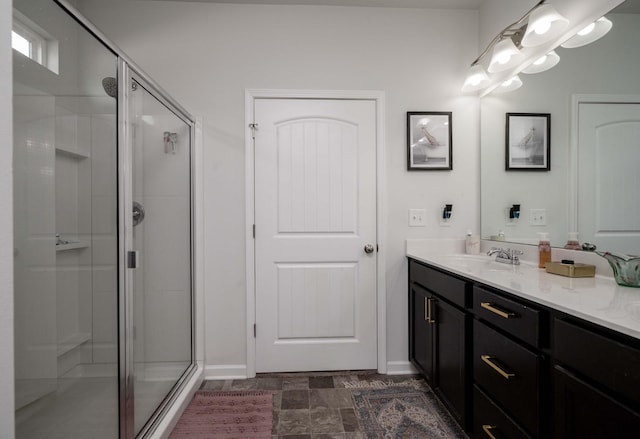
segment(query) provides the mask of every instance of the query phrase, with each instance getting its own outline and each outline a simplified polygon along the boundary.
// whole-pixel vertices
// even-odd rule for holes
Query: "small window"
[[[58,42],[42,29],[26,17],[14,9],[12,32],[12,48],[27,57],[47,68],[57,74],[58,72]]]
[[[26,56],[31,58],[31,49],[32,47],[30,41],[21,35],[14,31],[12,31],[12,49],[16,50]]]

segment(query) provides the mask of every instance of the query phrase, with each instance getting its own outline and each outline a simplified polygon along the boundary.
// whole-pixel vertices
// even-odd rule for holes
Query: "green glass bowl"
[[[619,253],[596,251],[597,254],[603,257],[608,261],[612,268],[614,273],[614,277],[617,284],[624,286],[640,288],[640,257],[621,254]]]

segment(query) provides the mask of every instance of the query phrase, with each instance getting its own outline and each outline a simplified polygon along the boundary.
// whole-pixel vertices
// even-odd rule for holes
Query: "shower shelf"
[[[87,342],[91,340],[91,333],[76,333],[67,337],[63,340],[58,343],[57,356],[59,357],[69,352]]]
[[[79,249],[86,248],[90,247],[89,243],[85,241],[80,241],[78,242],[71,242],[64,244],[56,244],[56,251],[63,251]]]
[[[89,153],[84,151],[79,150],[74,148],[62,146],[56,146],[56,152],[72,158],[79,159],[86,159],[90,157]]]

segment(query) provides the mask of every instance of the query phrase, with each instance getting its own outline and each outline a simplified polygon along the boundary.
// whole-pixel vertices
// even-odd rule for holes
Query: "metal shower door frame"
[[[146,76],[133,68],[125,59],[119,57],[118,66],[118,194],[119,248],[118,252],[119,270],[119,389],[120,438],[135,438],[134,409],[134,339],[133,335],[134,319],[134,273],[135,267],[131,265],[131,258],[136,252],[133,240],[133,160],[133,99],[132,95],[134,83],[139,84],[150,94],[181,120],[190,127],[190,223],[191,283],[190,287],[191,307],[191,364],[172,389],[137,436],[143,438],[154,432],[157,425],[169,409],[183,387],[197,369],[195,358],[195,311],[194,288],[195,269],[194,222],[194,154],[195,122],[191,116],[169,98]]]

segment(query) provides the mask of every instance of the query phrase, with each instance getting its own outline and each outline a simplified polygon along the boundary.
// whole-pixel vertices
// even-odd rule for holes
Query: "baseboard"
[[[400,375],[419,374],[418,370],[408,361],[388,361],[387,364],[387,375]]]
[[[210,380],[235,379],[247,379],[247,366],[243,364],[236,365],[230,364],[232,365],[214,365],[206,366],[204,370],[204,380]],[[387,375],[404,375],[417,374],[419,373],[409,361],[391,361],[387,363]]]
[[[247,374],[247,366],[243,364],[237,365],[221,365],[205,366],[204,375],[204,380],[240,379],[246,379],[248,375]]]

